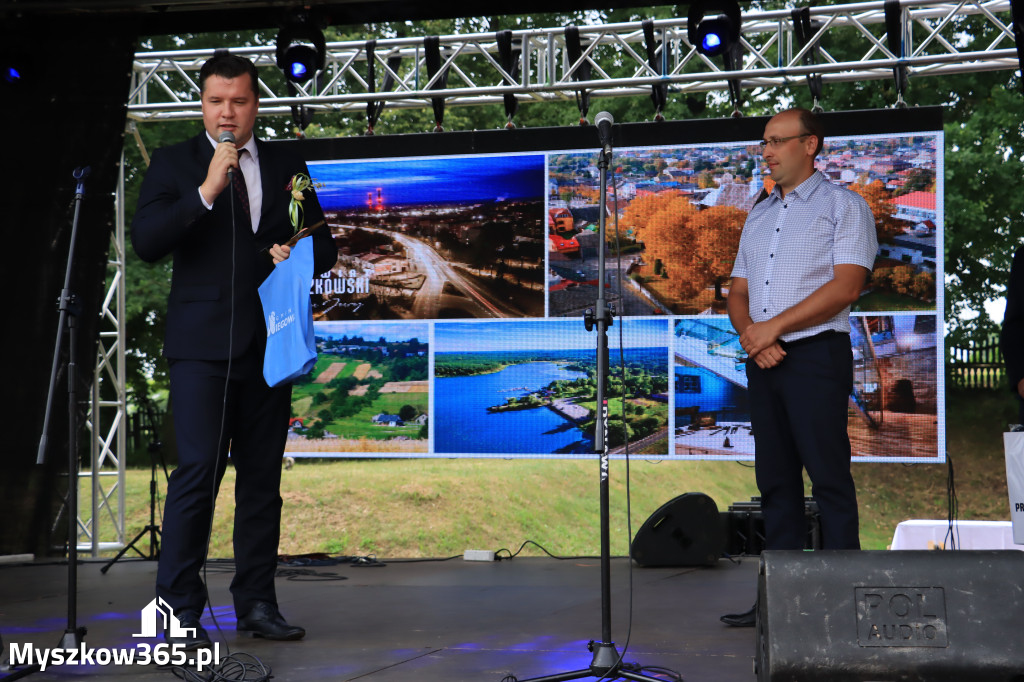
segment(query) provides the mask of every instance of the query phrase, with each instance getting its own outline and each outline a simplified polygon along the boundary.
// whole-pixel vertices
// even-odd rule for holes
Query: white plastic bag
[[[1014,543],[1024,545],[1024,431],[1004,432],[1004,442],[1008,490]]]

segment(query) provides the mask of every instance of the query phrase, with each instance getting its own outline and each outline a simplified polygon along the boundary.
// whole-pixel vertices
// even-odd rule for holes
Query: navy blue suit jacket
[[[1019,382],[1024,378],[1024,247],[1019,247],[1016,251],[1012,262],[1010,278],[1006,289],[1006,306],[1001,333],[1001,348],[1007,372],[1009,390],[1016,395]],[[1021,419],[1024,419],[1024,404],[1021,404]]]
[[[167,310],[164,355],[170,359],[223,360],[243,354],[257,334],[266,334],[258,287],[274,268],[270,256],[262,249],[286,242],[294,233],[287,213],[291,195],[285,188],[295,173],[309,173],[304,160],[287,148],[257,140],[263,198],[259,230],[254,234],[239,204],[235,204],[236,226],[232,234],[231,203],[234,194],[230,186],[217,197],[210,211],[202,203],[198,189],[205,178],[214,149],[204,132],[184,142],[156,150],[142,185],[131,229],[132,244],[139,257],[150,263],[172,254],[173,272]],[[336,263],[337,252],[329,227],[325,226],[313,233],[315,274],[326,272]],[[314,192],[307,190],[304,203],[304,225],[312,225],[324,218]],[[233,338],[229,346],[229,329]]]

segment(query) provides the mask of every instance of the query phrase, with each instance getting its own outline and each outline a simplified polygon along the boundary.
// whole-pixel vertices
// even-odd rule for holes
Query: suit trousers
[[[847,429],[849,397],[852,391],[853,365],[849,334],[826,333],[784,345],[787,355],[778,366],[765,370],[748,360],[747,373],[751,412],[751,425],[755,441],[755,474],[761,497],[766,549],[804,549],[807,534],[802,469],[806,469],[820,513],[823,549],[859,549],[859,522],[855,487],[850,468],[851,450]]]
[[[280,494],[281,469],[290,413],[291,383],[269,388],[262,375],[265,341],[257,338],[240,358],[229,361],[170,360],[171,397],[178,451],[178,465],[169,479],[162,534],[163,538],[157,577],[157,593],[177,612],[183,609],[202,612],[207,595],[199,574],[206,555],[214,500],[226,467],[229,445],[231,462],[236,471],[233,543],[236,572],[230,587],[237,616],[246,615],[256,600],[276,604],[274,581],[279,540],[282,500]]]

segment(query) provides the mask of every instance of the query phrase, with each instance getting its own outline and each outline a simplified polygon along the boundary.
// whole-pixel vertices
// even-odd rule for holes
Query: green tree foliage
[[[992,331],[998,325],[984,310],[985,301],[1003,296],[1013,250],[1024,235],[1024,192],[1014,191],[1024,174],[1024,111],[1020,83],[1011,71],[932,77],[912,76],[903,98],[909,106],[942,105],[945,109],[945,306],[951,344]],[[166,366],[159,357],[163,339],[165,302],[170,280],[170,259],[154,264],[143,264],[129,247],[126,257],[128,383],[131,400],[137,401],[166,386]],[[327,41],[494,32],[500,30],[618,22],[686,16],[688,4],[597,11],[591,10],[523,16],[500,16],[327,27]],[[825,111],[876,109],[895,106],[898,98],[892,79],[826,83],[820,104]],[[275,44],[276,27],[262,31],[155,36],[142,41],[141,50],[171,50]],[[769,114],[791,104],[810,107],[814,103],[803,79],[794,79],[789,86],[773,89],[744,86],[742,112],[746,116]],[[670,89],[664,115],[668,120],[729,116],[734,108],[725,93],[688,95]],[[581,115],[574,99],[549,103],[522,103],[513,120],[518,127],[577,126]],[[443,125],[446,130],[496,129],[508,121],[501,103],[483,106],[447,108]],[[305,134],[310,137],[363,135],[368,127],[364,107],[341,112],[319,113]],[[201,128],[197,121],[136,123],[137,134],[148,155],[156,148],[186,139]],[[378,134],[425,132],[434,128],[434,114],[428,106],[418,110],[386,108],[374,131]],[[649,95],[635,97],[592,100],[588,118],[604,108],[620,122],[651,121],[655,113]],[[858,61],[863,55],[863,35],[853,26],[827,32],[821,45],[835,61]],[[126,212],[130,224],[146,163],[131,130],[125,142]],[[982,49],[996,38],[995,29],[981,17],[953,19],[961,49]],[[265,138],[287,137],[296,132],[290,119],[263,117],[257,123],[257,133]],[[917,296],[929,283],[920,277],[904,282],[891,272],[880,275],[888,287],[901,287]],[[477,62],[461,66],[481,84],[499,85],[482,56]],[[744,11],[775,9],[790,6],[778,1],[744,3]],[[914,176],[903,191],[926,188],[934,179]],[[624,64],[608,73],[611,77],[633,76],[633,66]],[[280,74],[261,72],[273,89],[281,86]],[[886,28],[880,24],[867,28],[880,40]],[[914,25],[915,45],[924,38],[922,26]],[[425,379],[422,372],[410,372],[404,379]],[[655,174],[664,169],[656,163],[644,171]],[[183,92],[190,86],[183,80],[172,85]],[[403,370],[395,365],[396,381]]]
[[[1024,237],[1024,195],[1019,184],[1024,176],[1024,101],[1021,97],[1019,82],[989,84],[985,98],[979,98],[977,106],[958,121],[946,125],[947,138],[945,211],[946,217],[946,312],[951,344],[956,345],[969,338],[982,338],[996,328],[997,322],[991,319],[984,307],[985,301],[1003,296],[1014,251]]]

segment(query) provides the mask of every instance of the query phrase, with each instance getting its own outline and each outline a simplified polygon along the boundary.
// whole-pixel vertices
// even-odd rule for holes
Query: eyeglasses
[[[794,139],[802,138],[812,135],[809,133],[802,134],[784,137],[773,137],[761,140],[758,144],[762,151],[763,150],[768,147],[777,147],[784,143]]]

